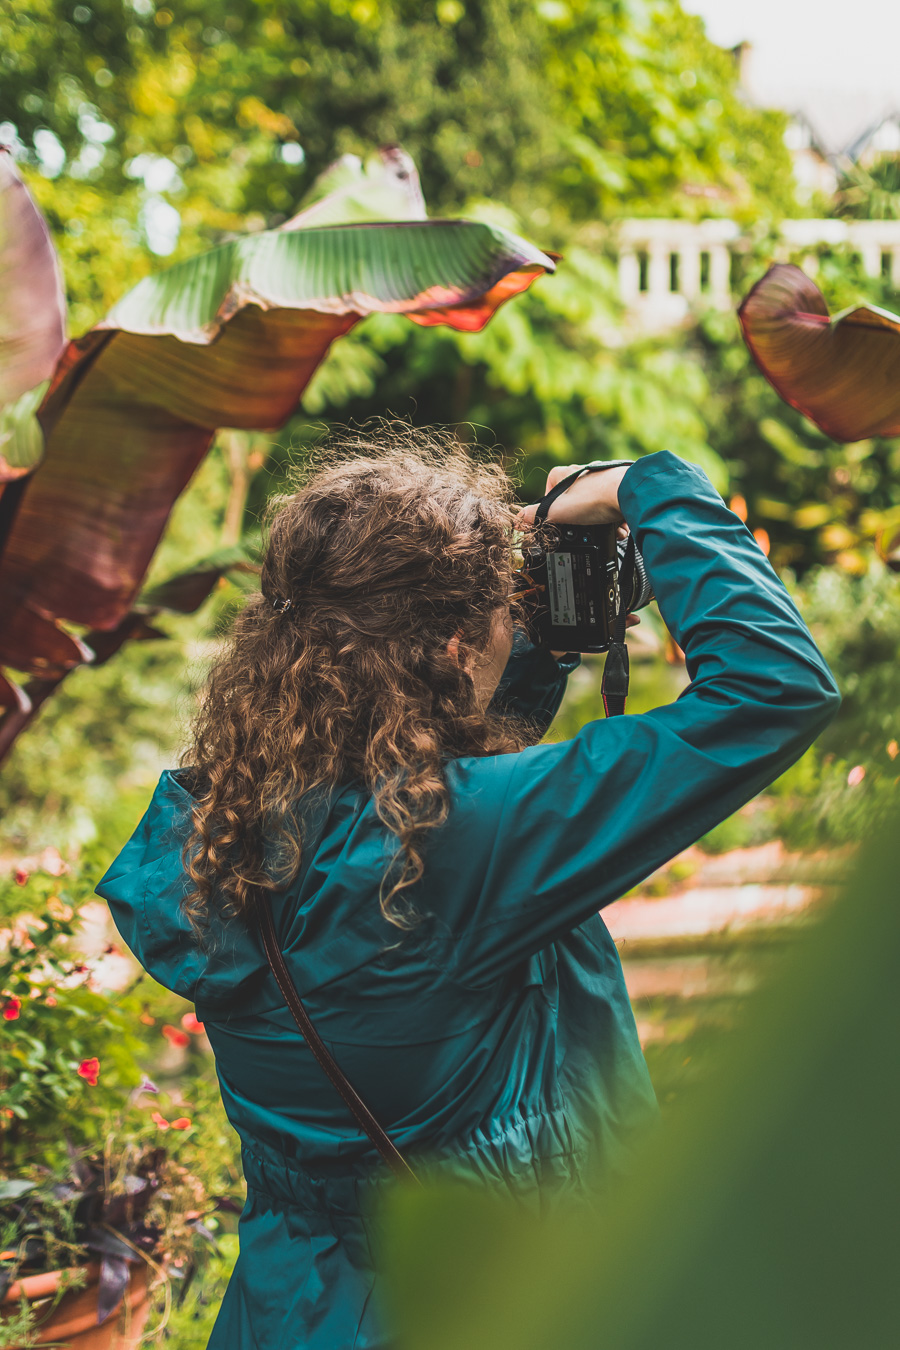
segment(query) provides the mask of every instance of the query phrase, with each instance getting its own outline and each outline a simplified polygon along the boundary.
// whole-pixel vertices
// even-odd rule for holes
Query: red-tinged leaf
[[[53,680],[58,678],[77,666],[93,660],[93,650],[79,638],[62,630],[56,623],[23,606],[10,605],[0,624],[0,664],[10,665],[39,679]]]
[[[31,709],[31,701],[26,692],[21,687],[8,677],[0,673],[0,708],[15,710],[26,715]]]
[[[468,305],[457,305],[446,308],[437,308],[408,315],[412,321],[422,326],[445,324],[459,331],[477,332],[482,330],[502,303],[529,288],[538,277],[544,274],[544,269],[534,268],[524,268],[510,273],[489,290],[481,299]],[[555,262],[560,255],[548,254]]]
[[[51,376],[65,342],[65,303],[60,270],[47,227],[21,179],[9,152],[0,148],[0,405],[8,405]]]
[[[350,328],[357,317],[262,309],[251,305],[236,314],[213,345],[188,344],[173,338],[119,333],[84,355],[88,368],[79,382],[77,364],[67,371],[68,403],[59,387],[50,393],[57,419],[48,432],[46,457],[40,473],[29,480],[0,567],[0,596],[20,594],[36,609],[98,628],[114,628],[127,613],[156,548],[173,504],[207,451],[218,425],[254,427],[280,425],[293,413],[300,394],[332,339]],[[0,598],[0,628],[6,619],[6,606]]]
[[[114,655],[126,641],[144,641],[167,640],[169,635],[149,622],[147,614],[139,610],[131,610],[113,630],[94,630],[88,633],[85,641],[92,654],[92,664],[96,666],[102,665]]]
[[[186,614],[195,612],[208,596],[213,588],[222,577],[232,574],[259,574],[259,564],[253,561],[247,548],[243,544],[221,550],[199,561],[190,568],[145,591],[142,595],[142,603],[153,608],[164,609]]]
[[[738,312],[746,341],[757,365],[782,398],[814,422],[826,435],[843,442],[900,434],[900,317],[882,309],[863,305],[831,317],[819,288],[796,266],[782,264],[774,265],[746,296]]]

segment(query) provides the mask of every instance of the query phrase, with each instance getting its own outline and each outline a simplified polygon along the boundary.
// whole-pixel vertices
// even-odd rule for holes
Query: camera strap
[[[362,1132],[368,1136],[388,1166],[399,1179],[419,1184],[419,1179],[366,1104],[350,1083],[328,1050],[312,1023],[291,977],[277,939],[268,892],[260,889],[255,892],[255,904],[261,937],[268,962],[287,1006],[308,1047],[352,1114]]]
[[[607,653],[601,685],[601,695],[607,717],[624,714],[629,687],[630,671],[628,650],[626,645],[627,609],[624,599],[620,599],[619,609],[616,619],[613,636]],[[635,546],[633,534],[629,533],[624,556],[619,571],[619,583],[620,597],[629,592],[633,593],[635,557]]]
[[[627,605],[621,600],[605,663],[601,686],[601,695],[606,717],[624,714],[630,679],[629,658],[626,642]],[[544,524],[550,507],[584,472],[596,472],[632,464],[631,460],[615,460],[593,463],[582,466],[559,482],[542,499],[535,510],[535,525]],[[633,535],[629,533],[624,556],[618,572],[619,597],[634,592],[635,553],[636,549]]]

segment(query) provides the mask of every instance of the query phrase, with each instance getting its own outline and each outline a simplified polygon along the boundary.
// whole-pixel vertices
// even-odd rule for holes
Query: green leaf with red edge
[[[58,261],[47,227],[18,173],[10,153],[0,147],[0,485],[29,472],[40,459],[44,442],[35,414],[42,392],[35,389],[49,379],[65,344],[65,299]]]
[[[279,428],[296,411],[300,396],[333,341],[370,313],[405,313],[416,322],[478,332],[500,304],[555,268],[554,258],[507,231],[476,222],[413,220],[302,227],[303,214],[283,229],[242,237],[143,281],[85,338],[69,344],[39,414],[48,438],[45,463],[27,486],[0,563],[0,628],[18,613],[16,653],[3,643],[0,660],[34,673],[35,655],[21,616],[50,616],[99,629],[114,629],[128,613],[176,499],[209,448],[217,427]],[[383,188],[372,172],[353,198],[358,215],[361,194]],[[385,152],[385,170],[395,174],[398,165]],[[414,193],[408,194],[409,213],[419,215]]]
[[[823,294],[798,266],[777,263],[749,292],[738,312],[746,342],[757,365],[782,398],[805,415],[832,439],[846,443],[876,436],[900,436],[900,317],[878,307],[862,305],[830,317]]]

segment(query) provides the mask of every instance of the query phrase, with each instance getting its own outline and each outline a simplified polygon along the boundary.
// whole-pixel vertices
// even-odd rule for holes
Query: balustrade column
[[[860,246],[859,250],[864,272],[870,277],[877,277],[881,275],[881,256],[882,250],[879,244],[865,243]]]
[[[725,246],[714,244],[709,246],[710,262],[710,297],[712,302],[728,307],[731,301],[731,283],[730,279],[731,261],[729,250]]]
[[[697,299],[700,293],[700,284],[701,274],[700,261],[701,249],[692,245],[685,245],[680,248],[680,267],[679,271],[680,289],[681,294],[689,301]]]
[[[664,296],[669,293],[670,275],[669,252],[667,247],[656,243],[651,243],[648,248],[648,293],[655,298]]]
[[[633,251],[624,251],[619,254],[618,272],[620,297],[625,305],[635,304],[640,293],[640,266],[638,256]]]

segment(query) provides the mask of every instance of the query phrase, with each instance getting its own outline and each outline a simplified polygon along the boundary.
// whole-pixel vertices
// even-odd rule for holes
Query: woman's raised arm
[[[834,680],[791,599],[744,524],[726,507],[701,470],[665,451],[637,461],[622,478],[618,502],[643,554],[663,617],[685,655],[691,683],[674,703],[645,714],[590,722],[569,742],[532,748],[490,761],[461,760],[453,767],[457,825],[466,831],[473,801],[488,850],[470,849],[473,873],[460,892],[468,897],[455,932],[461,962],[474,980],[490,978],[586,920],[741,806],[798,758],[831,719],[841,702]]]

